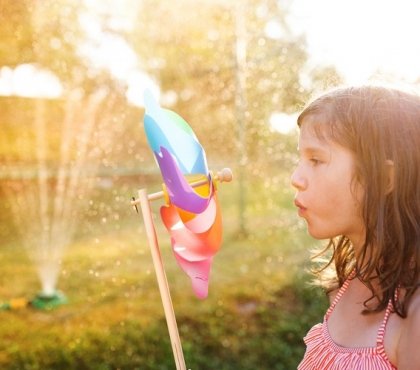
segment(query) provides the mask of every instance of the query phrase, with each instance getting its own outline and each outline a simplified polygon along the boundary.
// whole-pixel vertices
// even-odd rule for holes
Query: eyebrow
[[[329,151],[325,148],[316,146],[312,146],[300,148],[298,144],[298,148],[297,148],[299,152],[302,152],[306,154],[324,154],[328,152]]]

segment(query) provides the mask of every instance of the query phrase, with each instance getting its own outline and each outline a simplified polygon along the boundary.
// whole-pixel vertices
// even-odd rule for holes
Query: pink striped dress
[[[376,343],[376,347],[363,347],[347,348],[336,344],[332,339],[328,330],[327,322],[336,305],[348,287],[350,281],[348,278],[339,290],[333,302],[326,313],[323,322],[312,327],[304,339],[307,348],[303,359],[299,365],[297,370],[387,370],[396,369],[389,360],[384,349],[384,338],[386,325],[391,312],[392,305],[390,301],[385,312],[384,318],[378,330]]]

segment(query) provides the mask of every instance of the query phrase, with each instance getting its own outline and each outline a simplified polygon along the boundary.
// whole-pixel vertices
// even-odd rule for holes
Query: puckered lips
[[[303,216],[305,213],[307,209],[297,198],[295,198],[294,203],[297,208],[298,208],[298,212],[299,216]]]

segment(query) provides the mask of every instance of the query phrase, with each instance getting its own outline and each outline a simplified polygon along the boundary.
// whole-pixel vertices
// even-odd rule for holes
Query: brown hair
[[[354,180],[362,184],[365,191],[362,208],[366,234],[366,239],[361,251],[361,257],[356,260],[350,240],[345,235],[330,240],[326,248],[317,255],[323,255],[327,250],[332,251],[332,258],[317,272],[322,275],[330,267],[335,266],[334,280],[327,287],[330,291],[341,285],[348,278],[351,271],[355,270],[356,276],[368,286],[372,293],[371,297],[365,304],[376,296],[380,303],[370,311],[375,312],[383,310],[391,298],[395,312],[402,317],[406,317],[408,304],[419,285],[420,249],[420,97],[394,89],[368,86],[337,89],[323,95],[309,104],[298,117],[298,126],[307,115],[320,115],[322,129],[315,129],[320,135],[324,135],[353,152],[356,164]],[[405,293],[396,299],[394,294],[400,286]],[[390,167],[393,167],[392,185],[390,188]],[[378,283],[378,288],[373,288],[373,281]]]

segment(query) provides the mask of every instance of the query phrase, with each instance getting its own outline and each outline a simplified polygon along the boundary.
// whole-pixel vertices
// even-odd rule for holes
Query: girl
[[[330,250],[331,259],[318,273],[326,288],[332,302],[322,323],[315,325],[305,337],[306,353],[297,369],[392,369],[409,370],[420,369],[420,288],[420,204],[420,97],[395,90],[378,87],[341,88],[322,96],[308,105],[299,116],[298,123],[300,129],[299,146],[300,160],[292,176],[292,185],[297,189],[295,201],[299,215],[305,219],[310,235],[317,239],[329,239],[328,245],[319,255]]]

